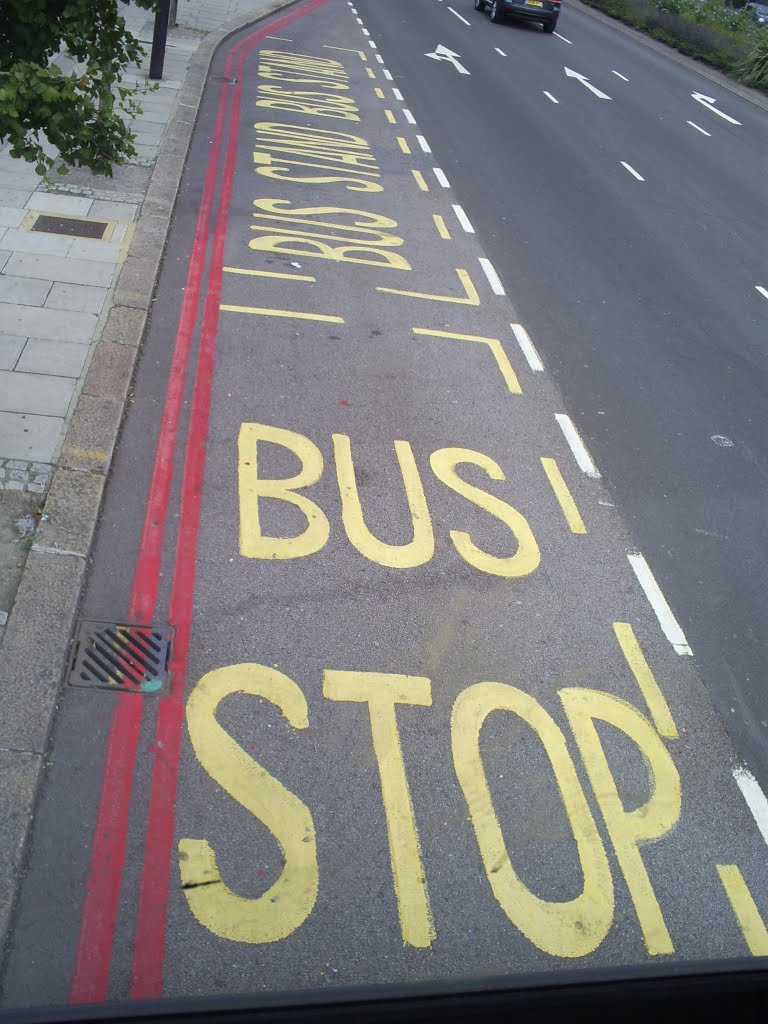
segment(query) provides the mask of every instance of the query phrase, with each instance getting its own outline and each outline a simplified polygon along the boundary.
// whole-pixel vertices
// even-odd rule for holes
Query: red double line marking
[[[173,681],[170,693],[159,701],[155,735],[155,753],[138,905],[130,995],[135,999],[161,996],[180,745],[182,736],[185,682],[192,613],[198,536],[221,289],[223,257],[238,140],[243,65],[249,52],[268,35],[323,5],[328,0],[311,0],[296,10],[270,22],[233,47],[227,57],[219,97],[212,142],[190,256],[189,269],[174,348],[128,613],[130,619],[150,620],[155,612],[176,449],[176,440],[211,228],[211,220],[228,101],[231,97],[228,138],[216,216],[183,471],[180,516],[169,617],[176,630],[171,672]],[[111,719],[70,994],[70,1002],[101,1002],[107,997],[123,869],[125,861],[134,770],[143,705],[135,695],[120,694]],[[236,54],[239,58],[234,84],[230,78]]]

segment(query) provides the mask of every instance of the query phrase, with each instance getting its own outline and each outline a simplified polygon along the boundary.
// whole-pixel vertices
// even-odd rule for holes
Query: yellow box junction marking
[[[542,457],[541,462],[546,475],[558,501],[567,523],[572,533],[582,536],[588,532],[576,504],[557,464],[555,459]]]
[[[350,48],[342,47],[338,47],[324,44],[324,48],[328,48],[334,50],[353,53],[357,54],[363,62],[367,62],[367,54],[363,51]]]
[[[395,710],[397,704],[426,707],[432,706],[431,682],[428,678],[342,671],[324,671],[323,695],[330,700],[368,703],[373,744],[378,767],[389,841],[391,865],[403,939],[408,944],[418,948],[430,947],[435,934],[427,890],[419,840],[398,731]]]
[[[375,96],[376,95],[379,99],[383,100],[385,99],[385,95],[383,90],[378,87],[374,89]]]
[[[337,316],[309,313],[287,310],[246,306],[222,304],[220,310],[229,312],[297,319],[334,323],[345,323],[344,319]]]
[[[625,658],[636,680],[645,700],[657,731],[662,736],[672,739],[678,738],[678,732],[665,698],[641,650],[631,625],[627,623],[615,622],[612,626]]]
[[[440,295],[397,289],[381,286],[377,286],[376,290],[385,293],[389,293],[428,300],[476,306],[480,306],[480,297],[466,269],[457,269],[456,273],[464,289],[466,297],[459,297]],[[468,336],[468,340],[472,340],[472,336]],[[454,335],[445,335],[451,337],[457,337]]]
[[[719,876],[750,952],[755,956],[768,956],[768,929],[762,919],[753,898],[737,865],[716,865]]]
[[[397,140],[398,144],[402,152],[407,155],[410,155],[411,150],[405,138],[397,136]]]
[[[510,393],[519,395],[523,393],[516,374],[499,339],[419,328],[413,327],[413,333],[417,335],[474,342],[486,345],[490,349],[506,383]]]
[[[392,110],[387,107],[384,112],[387,119],[389,123],[393,124],[397,124],[395,116]]]
[[[442,216],[437,214],[433,214],[433,220],[438,233],[441,238],[449,241],[451,237],[448,229]]]
[[[228,273],[252,276],[309,282],[316,283],[316,278],[309,275],[301,275],[279,272],[226,266],[222,268],[224,272]]]

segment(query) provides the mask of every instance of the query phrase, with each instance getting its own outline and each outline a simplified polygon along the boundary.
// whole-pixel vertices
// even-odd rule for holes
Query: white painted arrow
[[[599,98],[609,100],[612,98],[596,87],[592,85],[586,76],[576,72],[565,66],[564,70],[567,77],[575,78],[579,81],[595,95]]]
[[[441,61],[447,61],[453,64],[459,73],[468,75],[471,74],[458,60],[459,55],[441,44],[436,47],[435,52],[425,54],[425,56]]]
[[[716,99],[699,93],[691,93],[692,98],[703,105],[722,118],[735,125],[741,126],[741,123],[714,106]]]

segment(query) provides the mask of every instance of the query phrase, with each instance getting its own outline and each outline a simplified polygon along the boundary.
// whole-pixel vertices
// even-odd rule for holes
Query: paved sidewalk
[[[133,121],[138,155],[108,178],[78,169],[43,183],[29,165],[10,157],[7,146],[0,148],[0,707],[0,952],[9,921],[39,780],[103,492],[151,302],[182,169],[213,51],[226,35],[288,4],[291,0],[178,0],[177,25],[170,28],[161,87],[142,98],[143,113]],[[130,29],[150,51],[154,16],[130,3],[120,9]],[[129,81],[146,81],[149,56],[128,77]]]

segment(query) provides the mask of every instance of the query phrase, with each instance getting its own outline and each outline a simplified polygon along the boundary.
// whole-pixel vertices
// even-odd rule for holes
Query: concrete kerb
[[[0,650],[0,697],[3,709],[0,719],[0,976],[13,912],[63,678],[69,659],[71,640],[104,491],[152,301],[176,197],[214,52],[228,37],[292,4],[297,0],[266,0],[258,14],[250,12],[209,33],[191,58],[175,110],[187,110],[193,117],[175,117],[166,130],[123,268],[68,429],[44,508],[44,517],[28,558]]]
[[[604,23],[610,25],[620,32],[632,38],[658,53],[664,54],[674,62],[688,70],[693,71],[717,85],[752,103],[762,109],[768,112],[768,95],[739,82],[707,64],[679,52],[672,47],[633,27],[579,0],[568,0],[568,6],[587,14]]]

